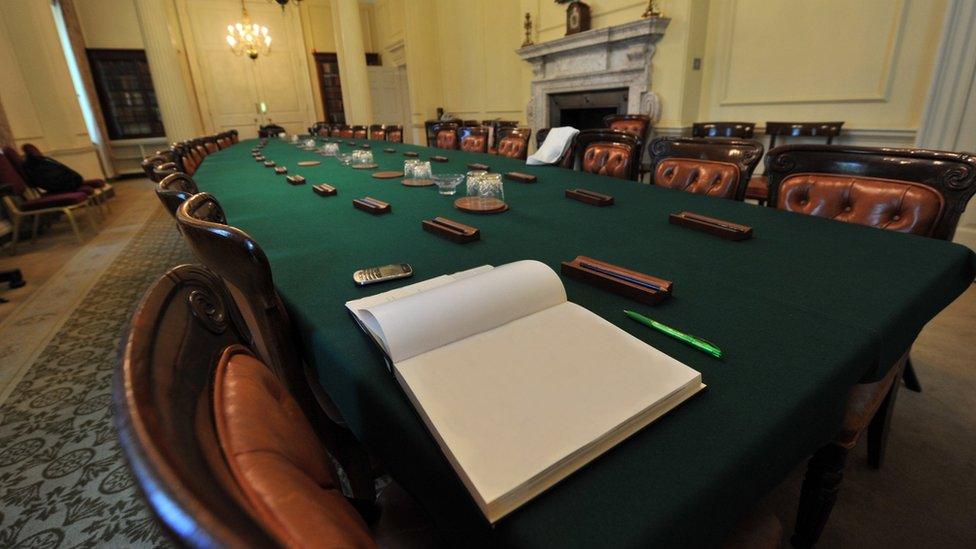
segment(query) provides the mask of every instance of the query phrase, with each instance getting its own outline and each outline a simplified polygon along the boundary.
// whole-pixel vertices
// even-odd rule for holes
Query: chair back
[[[7,145],[2,148],[3,153],[14,169],[18,173],[25,183],[29,180],[29,178],[24,168],[24,160],[20,153],[11,146]]]
[[[372,543],[361,519],[339,492],[326,450],[299,407],[266,366],[250,353],[246,326],[220,278],[201,265],[182,265],[169,271],[149,289],[135,311],[113,382],[114,420],[129,468],[151,510],[179,544],[190,547],[273,547],[321,543],[337,546],[368,546]]]
[[[770,136],[769,149],[773,149],[778,138],[791,136],[796,137],[804,136],[809,137],[814,136],[825,137],[827,146],[832,144],[833,138],[839,136],[844,123],[843,121],[833,122],[775,122],[767,121],[765,124],[765,134]]]
[[[332,136],[349,139],[353,138],[354,133],[353,128],[347,125],[342,124],[334,127],[332,132]]]
[[[260,126],[258,132],[258,137],[264,138],[271,137],[277,137],[280,133],[285,133],[285,129],[281,126],[273,123],[271,123],[264,125]]]
[[[488,153],[488,135],[489,131],[486,127],[478,126],[472,127],[462,127],[458,132],[460,139],[460,149],[467,152]]]
[[[524,160],[527,158],[531,129],[527,128],[522,128],[504,127],[496,136],[498,139],[498,144],[496,150],[498,155]]]
[[[483,126],[490,127],[492,132],[492,142],[490,145],[489,150],[496,150],[498,147],[501,139],[500,134],[506,130],[512,128],[517,128],[519,125],[518,121],[510,120],[504,120],[497,119],[493,120],[483,120],[481,124]]]
[[[771,203],[781,209],[886,229],[923,235],[951,241],[963,210],[976,191],[976,155],[928,150],[820,145],[787,145],[770,150],[766,158],[766,173],[769,179]]]
[[[184,173],[176,172],[165,176],[155,187],[155,191],[158,198],[170,214],[175,218],[177,209],[190,197],[199,192],[198,186],[190,176]]]
[[[0,186],[9,186],[12,194],[17,197],[24,198],[28,190],[28,185],[25,178],[20,175],[11,161],[5,147],[3,152],[0,156]]]
[[[434,125],[432,131],[435,137],[434,146],[442,149],[459,149],[458,134],[458,125],[452,122],[447,122]]]
[[[754,134],[755,123],[749,122],[695,122],[692,127],[692,137],[719,137],[749,139],[753,138]]]
[[[403,125],[386,125],[386,134],[385,139],[390,142],[403,143]]]
[[[763,155],[764,148],[760,141],[723,138],[660,137],[653,140],[648,149],[651,160],[650,169],[653,184],[700,194],[743,201],[750,177]]]
[[[386,140],[386,129],[384,125],[377,124],[369,125],[369,139],[374,140]]]
[[[637,136],[623,131],[598,129],[596,130],[583,130],[576,137],[575,143],[579,169],[586,172],[625,179],[636,180],[640,161],[641,152],[640,141]]]
[[[352,128],[352,137],[355,139],[366,139],[368,134],[367,127],[362,125],[353,125]]]
[[[24,143],[21,148],[25,156],[44,156],[38,147],[31,143]]]
[[[572,169],[575,161],[575,152],[578,148],[575,139],[569,145],[563,155],[554,165],[567,169]],[[552,128],[542,128],[537,132],[536,139],[536,150],[538,150],[543,144],[551,129]]]
[[[615,114],[605,116],[603,121],[606,128],[631,134],[638,138],[639,144],[642,150],[647,140],[651,125],[651,118],[647,115]]]

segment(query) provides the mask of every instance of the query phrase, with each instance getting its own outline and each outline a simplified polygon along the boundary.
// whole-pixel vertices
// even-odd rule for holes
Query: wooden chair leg
[[[35,215],[33,218],[31,237],[30,243],[32,244],[35,242],[39,227],[41,215]]]
[[[802,549],[812,547],[818,540],[826,524],[837,498],[849,449],[832,443],[817,451],[810,460],[802,485],[795,529],[790,541],[793,546]]]
[[[76,237],[80,244],[84,243],[80,232],[75,219],[71,210],[66,208],[63,211],[69,222]]]
[[[896,379],[878,410],[872,419],[867,431],[868,457],[869,466],[879,470],[883,462],[891,420],[898,390],[901,383],[901,379]]]
[[[922,389],[916,373],[913,367],[910,356],[907,360],[903,376],[903,379],[906,389],[916,392],[922,392]]]
[[[10,255],[16,255],[16,248],[19,238],[22,215],[12,214],[12,237],[9,249],[10,251]]]

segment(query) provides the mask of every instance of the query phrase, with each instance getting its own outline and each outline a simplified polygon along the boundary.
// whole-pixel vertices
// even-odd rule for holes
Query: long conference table
[[[453,208],[454,197],[440,196],[434,187],[408,188],[397,179],[383,180],[273,138],[262,153],[309,182],[296,187],[250,158],[257,140],[248,140],[209,156],[194,177],[202,190],[217,196],[230,222],[256,238],[270,259],[277,287],[301,333],[306,357],[354,432],[418,501],[454,543],[531,547],[699,546],[718,543],[761,497],[837,433],[845,399],[853,384],[880,379],[909,347],[925,324],[973,283],[976,255],[964,246],[552,167],[534,167],[503,157],[367,140],[380,170],[401,170],[405,151],[448,156],[448,163],[431,162],[434,173],[465,173],[469,162],[487,163],[494,172],[520,171],[538,176],[537,183],[504,182],[509,211],[495,215],[468,214]],[[653,308],[563,276],[568,297],[640,339],[700,371],[709,388],[492,526],[487,523],[386,367],[376,346],[359,329],[344,306],[345,301],[475,266],[536,258],[558,271],[561,262],[583,254],[674,281],[673,297]],[[737,243],[669,224],[668,213],[690,211],[753,226],[754,238]],[[632,309],[717,344],[726,354],[721,361],[625,318],[622,309]],[[350,278],[356,269],[408,261],[415,270],[414,278],[359,289]],[[481,241],[461,245],[421,230],[421,220],[440,215],[481,229]],[[615,196],[615,205],[600,208],[564,198],[564,190],[576,186]],[[366,195],[391,203],[392,212],[378,217],[353,208],[352,200]],[[338,196],[319,197],[310,186],[324,182],[336,186]],[[297,167],[299,160],[322,160],[316,167]],[[342,140],[343,153],[354,148]]]

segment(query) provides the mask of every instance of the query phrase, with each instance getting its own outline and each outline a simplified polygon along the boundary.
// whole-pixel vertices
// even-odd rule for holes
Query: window
[[[110,139],[115,140],[166,136],[164,130],[144,50],[102,49],[88,49],[87,52],[95,86],[108,130]]]

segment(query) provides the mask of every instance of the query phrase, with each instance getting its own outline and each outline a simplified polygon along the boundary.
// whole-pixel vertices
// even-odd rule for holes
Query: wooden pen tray
[[[599,207],[613,205],[614,203],[614,198],[613,196],[584,189],[567,189],[564,195],[568,198]]]
[[[330,185],[324,183],[312,186],[314,192],[319,195],[324,197],[333,196],[337,195],[337,189]]]
[[[468,169],[473,170],[490,171],[490,166],[486,164],[480,163],[470,163],[466,165]]]
[[[739,241],[748,239],[752,237],[753,231],[752,227],[731,222],[691,212],[684,211],[677,213],[673,213],[669,215],[669,224],[678,225],[704,232],[729,240]]]
[[[430,232],[457,243],[465,243],[480,240],[480,230],[474,227],[467,225],[441,217],[437,217],[427,220],[422,220],[422,226],[425,231]]]
[[[292,185],[302,185],[306,183],[306,178],[303,176],[295,174],[296,175],[290,175],[286,177],[287,182]]]
[[[561,273],[566,276],[643,303],[652,305],[670,297],[673,289],[673,282],[621,267],[585,256],[577,256],[574,260],[561,263]],[[658,289],[643,286],[640,282],[659,287]]]
[[[439,155],[433,155],[429,157],[430,161],[445,163],[443,162],[448,162],[449,159],[447,157]]]
[[[537,181],[537,177],[533,175],[520,172],[509,172],[504,175],[508,179],[524,183],[533,183]]]
[[[419,156],[419,153],[418,153],[414,151],[405,151],[404,153],[403,151],[403,156],[408,157],[415,158]]]
[[[371,197],[365,197],[363,198],[353,200],[353,206],[356,208],[374,215],[379,215],[391,212],[390,204]]]

